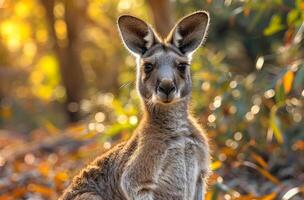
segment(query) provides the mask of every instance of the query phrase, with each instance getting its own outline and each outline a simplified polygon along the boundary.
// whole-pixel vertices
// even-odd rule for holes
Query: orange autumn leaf
[[[256,199],[259,200],[272,200],[276,199],[277,195],[277,193],[273,192],[272,193],[262,196]]]
[[[82,124],[74,124],[70,126],[67,128],[67,131],[75,133],[79,133],[85,131],[86,130],[86,126]]]
[[[304,12],[304,2],[301,2],[300,5],[301,10],[303,10]]]
[[[289,93],[291,91],[294,78],[294,72],[290,71],[287,71],[283,77],[283,83],[285,94]]]
[[[60,182],[64,182],[68,180],[69,177],[67,173],[65,172],[58,172],[55,176],[55,180]]]
[[[243,12],[244,14],[244,16],[249,16],[250,12],[250,8],[244,8]]]
[[[39,164],[38,169],[38,170],[41,174],[42,175],[46,177],[48,177],[49,174],[51,170],[47,162],[43,162]]]
[[[0,195],[0,200],[12,200],[13,199],[11,195],[7,194],[2,194],[4,195]]]
[[[212,3],[212,0],[207,0],[207,3],[210,4]]]
[[[285,44],[290,44],[293,40],[294,30],[293,29],[289,29],[285,32],[284,39]]]
[[[258,167],[257,169],[261,174],[272,182],[276,184],[279,184],[280,182],[278,179],[267,171],[262,168]]]
[[[10,119],[12,116],[12,108],[9,106],[5,106],[4,104],[0,110],[0,116],[4,118],[5,119]]]
[[[208,181],[208,185],[212,185],[216,184],[217,181],[219,177],[219,175],[215,173],[213,173],[209,176]]]
[[[260,156],[258,154],[254,153],[252,153],[251,156],[254,160],[264,168],[267,168],[268,166],[267,162]]]
[[[44,123],[45,128],[46,128],[49,133],[55,135],[61,132],[60,131],[53,123],[52,125],[52,122],[45,120]]]
[[[45,186],[36,184],[31,184],[28,186],[28,190],[32,192],[38,193],[42,195],[47,197],[51,197],[53,194],[53,190]]]
[[[264,169],[260,167],[253,163],[246,161],[242,163],[245,166],[250,167],[258,171],[259,172],[266,178],[275,184],[280,184],[280,183],[279,179],[272,175],[271,173]]]
[[[207,191],[206,196],[205,194],[205,199],[208,200],[212,200],[213,191]]]
[[[239,197],[234,198],[234,200],[252,200],[257,198],[253,198],[255,197],[251,194],[247,195],[243,195]]]
[[[22,187],[17,187],[19,188],[14,189],[11,193],[13,197],[17,199],[18,198],[22,196],[26,193],[26,188]]]
[[[299,140],[301,141],[297,141],[292,145],[292,149],[294,150],[297,150],[304,151],[304,140]]]
[[[223,147],[221,150],[222,154],[223,153],[228,157],[230,157],[231,155],[231,157],[236,155],[237,153],[235,150],[229,147]]]

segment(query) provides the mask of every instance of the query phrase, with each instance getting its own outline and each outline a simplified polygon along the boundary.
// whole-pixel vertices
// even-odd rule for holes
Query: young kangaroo
[[[118,25],[122,39],[127,49],[137,57],[137,88],[142,100],[144,115],[139,126],[129,140],[114,147],[106,153],[102,155],[89,165],[76,177],[60,199],[65,200],[83,200],[87,199],[94,200],[203,200],[205,188],[205,180],[208,175],[210,160],[208,142],[204,133],[190,115],[188,106],[191,94],[191,86],[190,63],[193,52],[203,43],[209,24],[209,14],[203,10],[182,18],[175,26],[167,38],[163,40],[158,37],[150,26],[140,19],[127,15],[121,16],[118,20]]]

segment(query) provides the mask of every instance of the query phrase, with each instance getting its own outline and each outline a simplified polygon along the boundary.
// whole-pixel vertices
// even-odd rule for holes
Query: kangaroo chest
[[[168,147],[164,155],[162,165],[159,172],[159,178],[160,190],[172,191],[176,194],[170,194],[177,197],[183,196],[185,200],[186,199],[192,199],[194,198],[197,181],[200,175],[202,165],[201,161],[201,157],[203,153],[200,148],[200,144],[199,141],[194,139],[187,136],[182,136],[173,139],[168,143]]]

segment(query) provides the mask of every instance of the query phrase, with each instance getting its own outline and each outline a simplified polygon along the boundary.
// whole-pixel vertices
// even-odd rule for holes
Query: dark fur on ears
[[[183,54],[187,55],[191,55],[203,42],[205,38],[209,25],[209,16],[208,12],[204,11],[199,11],[191,14],[179,20],[170,33],[165,41],[165,42],[173,45],[179,49]],[[146,23],[142,20],[132,16],[128,15],[124,15],[118,18],[118,26],[121,37],[127,49],[133,54],[141,56],[150,48],[161,41],[157,35],[151,27]]]
[[[119,17],[118,22],[118,26],[121,37],[125,45],[130,52],[136,55],[142,55],[152,46],[159,41],[155,33],[151,27],[146,23],[142,20],[132,16],[128,15],[123,15]]]
[[[174,28],[172,30],[166,40],[168,44],[169,43],[170,43],[178,48],[182,53],[186,54],[190,54],[196,50],[203,42],[205,38],[209,25],[209,16],[208,12],[204,11],[198,11],[186,16],[178,21]]]

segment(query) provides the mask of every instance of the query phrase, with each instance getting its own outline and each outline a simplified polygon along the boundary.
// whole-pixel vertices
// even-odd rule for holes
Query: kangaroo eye
[[[153,69],[153,65],[150,63],[145,63],[144,66],[144,72],[146,73],[150,73]]]
[[[177,67],[178,70],[183,73],[185,72],[188,65],[189,64],[183,63],[179,63]]]

